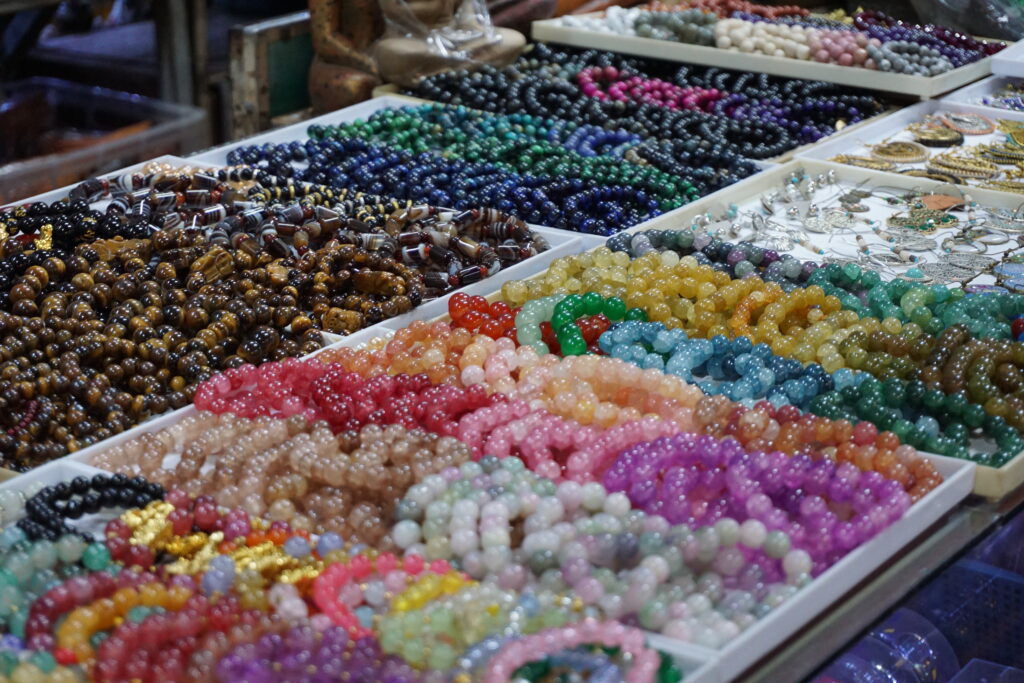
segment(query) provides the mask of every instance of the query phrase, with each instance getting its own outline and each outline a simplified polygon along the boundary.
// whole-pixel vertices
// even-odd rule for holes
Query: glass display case
[[[995,525],[965,552],[928,578],[921,586],[893,605],[885,616],[810,679],[816,683],[1024,683],[1024,511],[1019,511]]]

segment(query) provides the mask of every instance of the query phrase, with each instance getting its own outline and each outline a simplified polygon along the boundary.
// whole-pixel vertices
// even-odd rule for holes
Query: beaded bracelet
[[[250,514],[288,521],[292,526],[320,533],[332,530],[359,542],[377,542],[385,533],[384,522],[390,515],[391,503],[415,481],[470,459],[468,444],[417,429],[409,430],[394,424],[382,429],[375,424],[365,426],[357,433],[334,435],[326,422],[309,425],[303,417],[247,419],[201,412],[170,428],[132,440],[96,457],[92,464],[114,470],[132,469],[167,486],[179,486],[193,495],[216,495],[220,504],[242,507]],[[180,461],[168,469],[162,469],[167,453],[181,450]],[[186,520],[174,521],[175,532],[184,533]],[[460,435],[469,416],[460,419]],[[342,488],[345,496],[335,495]]]
[[[381,649],[385,653],[399,655],[413,668],[445,671],[453,667],[465,648],[487,636],[501,631],[515,623],[513,612],[524,622],[532,611],[522,606],[527,599],[491,584],[472,581],[465,584],[453,593],[446,594],[416,607],[401,611],[391,611],[382,617],[377,628]],[[533,606],[544,611],[542,619],[562,624],[567,621],[566,610],[552,598],[540,601],[534,597]]]
[[[619,451],[634,443],[676,433],[679,427],[672,422],[647,418],[638,421],[628,422],[603,430],[585,426],[541,410],[537,410],[495,427],[491,431],[481,452],[500,458],[514,456],[522,458],[533,472],[555,481],[566,479],[583,483],[598,480]]]
[[[119,681],[131,676],[130,669],[168,673],[171,666],[181,672],[204,634],[212,631],[223,632],[240,623],[255,624],[258,612],[243,610],[235,596],[224,596],[214,604],[205,596],[193,595],[175,611],[146,611],[136,606],[98,647],[95,654],[96,663],[92,668],[92,677],[98,681]],[[164,658],[170,650],[177,661],[172,665]]]
[[[649,513],[663,515],[669,522],[697,527],[715,524],[721,514],[741,522],[748,518],[762,521],[769,529],[785,531],[795,548],[810,554],[788,556],[789,540],[764,546],[769,557],[783,558],[783,565],[797,567],[813,561],[815,575],[902,517],[911,501],[897,481],[886,479],[877,472],[862,472],[849,462],[838,466],[825,459],[813,464],[809,456],[787,456],[781,453],[743,453],[736,441],[682,434],[632,446],[622,452],[605,474],[604,481],[610,491],[627,491],[631,501]],[[768,471],[785,472],[785,483],[780,487]],[[841,517],[835,511],[847,505],[851,507],[849,515]],[[784,508],[776,502],[785,499]]]
[[[984,405],[969,402],[966,396],[948,395],[937,389],[930,389],[920,380],[904,382],[891,378],[883,382],[871,378],[860,383],[855,390],[832,391],[815,398],[810,405],[812,412],[832,419],[869,420],[880,428],[893,431],[902,441],[923,450],[949,456],[985,462],[999,462],[1020,452],[1024,442],[1016,430],[1008,430],[988,421]],[[994,455],[972,452],[970,448],[970,435],[980,428],[984,437],[991,427],[998,450]],[[941,432],[940,425],[947,425]]]
[[[502,683],[511,679],[516,670],[526,663],[552,653],[593,642],[609,647],[618,647],[633,660],[625,676],[626,683],[648,683],[653,680],[661,662],[657,652],[643,646],[644,636],[640,630],[626,627],[616,622],[600,622],[589,617],[577,623],[557,629],[549,629],[508,642],[488,662],[483,681],[487,683]]]
[[[98,474],[89,479],[78,476],[68,484],[63,482],[43,489],[27,501],[25,507],[26,517],[18,521],[18,525],[31,540],[46,538],[52,540],[64,535],[74,533],[73,529],[61,518],[78,519],[84,514],[97,512],[103,507],[139,507],[147,505],[150,501],[163,499],[164,491],[160,485],[150,483],[141,478],[130,478],[119,474],[111,475]]]
[[[29,541],[17,526],[12,526],[4,537],[4,552],[0,559],[0,576],[4,577],[7,586],[0,610],[0,620],[10,632],[24,637],[30,613],[30,605],[53,585],[86,569],[105,567],[109,560],[102,545],[97,543],[87,544],[78,535],[68,534],[61,537],[55,542],[44,539]],[[10,545],[5,544],[17,536],[21,536]]]
[[[125,617],[130,609],[137,606],[154,607],[160,606],[166,609],[177,610],[182,607],[193,593],[192,589],[182,585],[175,585],[167,587],[160,583],[143,583],[137,587],[127,587],[116,590],[107,602],[100,601],[91,606],[76,607],[56,630],[57,645],[74,653],[78,662],[87,662],[95,656],[90,640],[91,635],[96,631],[108,629],[117,623],[117,619]]]
[[[372,616],[379,613],[388,602],[397,602],[399,597],[408,602],[411,596],[404,592],[412,588],[410,584],[426,572],[447,577],[452,570],[448,562],[441,560],[427,564],[419,555],[408,555],[400,560],[390,553],[382,553],[373,558],[361,554],[351,558],[348,563],[335,563],[328,566],[314,581],[312,595],[314,602],[335,624],[346,629],[352,639],[372,635]],[[381,578],[373,580],[367,578],[374,574]],[[446,584],[456,588],[457,584]]]
[[[806,453],[820,458],[824,451],[837,463],[850,462],[862,470],[878,469],[885,477],[898,480],[915,502],[937,486],[943,479],[930,461],[922,456],[911,446],[901,445],[898,437],[891,432],[880,432],[871,422],[861,422],[855,425],[845,420],[830,420],[810,415],[804,415],[794,406],[775,407],[765,401],[758,402],[752,409],[738,407],[722,397],[708,397],[694,412],[697,431],[721,438],[731,436],[751,450],[777,450],[786,453]]]
[[[343,628],[333,627],[317,630],[304,626],[294,626],[282,635],[264,634],[255,643],[239,645],[218,662],[216,670],[220,680],[255,680],[265,678],[283,680],[292,680],[314,676],[332,680],[346,680],[387,681],[391,683],[415,683],[422,678],[400,658],[383,654],[376,640],[370,637],[351,639]]]
[[[463,293],[457,293],[449,299],[448,310],[453,325],[458,327],[489,336],[494,339],[505,336],[515,340],[515,317],[519,310],[509,307],[505,302],[497,301],[489,304],[483,296],[470,296]]]
[[[582,605],[593,605],[612,618],[638,613],[643,626],[672,635],[699,630],[699,641],[719,643],[738,634],[744,620],[731,621],[713,607],[724,595],[708,583],[680,591],[671,579],[715,571],[714,567],[748,568],[744,576],[774,583],[773,595],[781,601],[791,594],[779,581],[788,573],[796,586],[808,580],[811,562],[803,551],[795,551],[783,570],[783,563],[760,552],[765,536],[752,537],[750,557],[710,536],[713,531],[699,531],[702,538],[708,535],[708,553],[696,550],[704,541],[683,547],[694,534],[686,527],[669,525],[663,518],[633,510],[623,493],[609,493],[598,483],[550,482],[525,469],[519,459],[486,456],[477,463],[463,464],[458,478],[481,482],[484,491],[520,490],[528,486],[538,500],[529,504],[532,521],[522,542],[514,542],[510,530],[516,519],[527,514],[513,493],[468,499],[457,478],[449,481],[448,494],[417,484],[407,494],[409,516],[393,528],[396,543],[408,551],[458,559],[463,569],[473,578],[491,577],[498,586],[520,591],[545,575],[543,586],[578,596]],[[670,617],[665,605],[693,601],[701,607],[693,616],[708,613],[707,622],[683,623],[682,616]],[[644,545],[638,555],[635,534],[656,530],[659,542]],[[560,557],[573,558],[574,570],[565,570],[555,585],[556,575],[546,571],[560,566]],[[554,531],[560,520],[570,521],[575,534],[569,539]],[[604,585],[622,586],[613,597],[605,594]],[[662,553],[676,556],[680,563],[669,565]],[[748,613],[755,607],[752,603],[732,614]],[[698,598],[693,594],[705,590],[709,593]],[[620,583],[605,584],[615,576]],[[662,606],[652,610],[654,600]],[[720,631],[710,631],[713,622]],[[614,560],[621,556],[625,565]]]
[[[706,395],[723,394],[736,401],[767,397],[775,406],[789,403],[802,407],[823,392],[831,390],[837,381],[819,365],[814,363],[804,366],[798,361],[777,356],[764,344],[753,345],[747,337],[736,337],[731,341],[720,335],[708,340],[690,340],[682,330],[669,330],[661,323],[625,323],[602,335],[598,345],[611,356],[634,363],[643,368],[657,368],[693,383],[696,376],[708,378],[696,383]],[[852,382],[855,376],[846,369],[837,372]]]
[[[59,649],[52,631],[63,616],[77,608],[84,607],[110,596],[119,589],[158,581],[156,575],[146,572],[123,570],[113,574],[114,566],[67,579],[49,590],[31,603],[25,623],[24,639],[29,647],[38,650],[52,650],[60,663],[71,664],[77,661],[77,655],[66,649]]]

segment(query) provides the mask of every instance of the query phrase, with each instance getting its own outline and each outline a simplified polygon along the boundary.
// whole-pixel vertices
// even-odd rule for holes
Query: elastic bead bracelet
[[[169,587],[157,582],[140,584],[136,587],[126,587],[115,590],[109,598],[103,598],[90,605],[75,608],[57,629],[56,638],[58,647],[69,650],[76,656],[78,662],[88,662],[94,657],[94,651],[89,639],[93,633],[113,627],[134,607],[138,606],[163,608],[176,611],[182,607],[193,593],[192,589],[184,585],[177,584]]]
[[[255,641],[239,644],[215,664],[216,680],[225,681],[290,680],[377,681],[392,683],[417,683],[422,677],[400,658],[383,654],[377,640],[369,636],[352,640],[344,628],[332,626],[320,630],[303,625],[292,627],[285,632],[265,634]]]
[[[512,675],[522,666],[546,655],[590,643],[598,643],[607,647],[618,647],[632,657],[632,663],[626,674],[625,683],[651,683],[660,665],[660,658],[657,652],[644,646],[644,635],[642,631],[626,627],[617,622],[600,622],[590,617],[577,623],[554,629],[549,629],[508,642],[488,663],[483,680],[487,683],[504,683],[512,679]]]
[[[312,596],[317,607],[337,625],[346,629],[352,639],[373,635],[372,615],[383,611],[388,603],[395,601],[401,596],[408,600],[403,592],[411,588],[410,583],[417,580],[426,572],[443,576],[452,571],[448,562],[443,560],[427,563],[419,555],[409,555],[400,559],[390,553],[382,553],[374,557],[363,555],[354,556],[346,563],[332,563],[313,582]],[[377,575],[378,579],[370,580],[372,575]]]
[[[576,322],[579,317],[603,315],[606,321],[635,320],[646,320],[646,314],[640,309],[627,307],[624,301],[616,297],[603,297],[594,291],[584,295],[557,295],[527,302],[516,315],[516,336],[519,343],[531,345],[541,354],[549,352],[549,346],[542,341],[541,325],[548,321],[559,343],[561,355],[570,356],[586,353],[588,345],[580,325]],[[588,329],[588,335],[594,337],[595,330]]]
[[[766,398],[775,405],[793,404],[803,408],[813,398],[835,386],[836,380],[817,363],[805,366],[797,360],[776,356],[766,344],[753,344],[748,337],[736,337],[731,340],[721,335],[708,339],[689,339],[683,330],[670,330],[660,323],[622,323],[600,337],[599,347],[611,356],[633,363],[645,369],[654,368],[695,383],[708,395],[723,394],[736,401]],[[836,371],[845,380],[854,381],[854,375],[847,368]]]
[[[776,536],[764,548],[769,557],[781,558],[785,567],[814,563],[813,575],[819,574],[852,549],[869,540],[902,517],[910,505],[910,498],[899,483],[874,471],[862,472],[849,462],[838,465],[825,459],[814,462],[806,455],[787,456],[781,453],[745,453],[735,440],[680,434],[635,445],[621,453],[603,477],[609,491],[625,491],[633,504],[651,514],[661,515],[674,524],[685,524],[693,528],[714,525],[722,515],[742,523],[749,519],[764,523]],[[797,552],[790,558],[790,542],[777,532],[784,532]]]

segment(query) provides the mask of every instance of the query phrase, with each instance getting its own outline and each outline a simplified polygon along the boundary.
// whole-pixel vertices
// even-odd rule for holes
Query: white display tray
[[[888,92],[923,99],[930,99],[991,74],[990,56],[934,77],[926,77],[875,71],[856,67],[848,67],[812,61],[753,54],[707,46],[693,45],[636,36],[626,36],[566,26],[557,18],[532,22],[532,39],[537,40],[635,55],[670,61],[705,65],[745,72],[754,72],[807,80],[819,80],[868,90]],[[601,17],[600,12],[579,17]]]
[[[906,129],[908,125],[922,121],[925,116],[941,112],[956,112],[980,114],[993,119],[998,118],[1016,121],[1024,121],[1024,112],[1005,111],[954,102],[950,103],[934,100],[913,105],[859,129],[856,135],[846,136],[838,139],[824,141],[799,153],[796,159],[815,159],[824,161],[841,154],[864,156],[871,156],[867,145],[895,141],[913,141],[913,137]],[[965,136],[965,144],[970,145],[999,143],[1005,141],[1006,136],[997,130],[991,134]],[[926,162],[912,164],[898,164],[902,168],[925,168]],[[907,177],[895,172],[877,171],[888,178]],[[981,190],[973,185],[965,185],[973,194]],[[1006,192],[1017,198],[1019,205],[1021,195]],[[928,148],[934,153],[941,148]],[[1002,165],[1002,170],[1011,167]]]
[[[971,84],[946,95],[939,101],[950,107],[962,108],[966,111],[975,111],[991,117],[997,117],[1009,118],[1014,114],[1024,114],[1024,112],[985,105],[980,100],[984,97],[993,95],[1009,82],[1021,80],[1013,77],[994,75]]]
[[[310,125],[325,125],[345,123],[367,118],[379,111],[417,105],[410,98],[393,95],[387,95],[367,100],[363,102],[310,119],[205,150],[189,156],[192,161],[226,166],[228,153],[237,148],[268,143],[278,144],[298,140],[308,139],[307,131]]]
[[[136,164],[106,173],[100,174],[97,178],[115,178],[124,174],[138,172],[150,163],[166,163],[184,166],[189,165],[197,165],[194,160],[172,155],[163,155],[153,159],[144,161]],[[51,203],[67,197],[69,192],[84,181],[80,181],[69,185],[51,190],[25,199],[21,199],[4,204],[0,204],[0,208],[7,206],[18,206],[38,202],[44,202]],[[101,201],[100,206],[106,206]]]
[[[686,683],[724,683],[733,679],[758,661],[767,656],[787,639],[841,598],[928,529],[971,492],[974,464],[927,454],[944,478],[943,483],[911,507],[902,519],[848,555],[802,589],[791,599],[720,650],[715,650],[648,633],[648,641],[654,647],[676,658],[687,673]],[[79,475],[90,475],[102,471],[88,464],[93,454],[141,434],[167,427],[194,411],[191,406],[147,423],[107,441],[48,464],[0,485],[0,489],[23,489],[35,480],[49,485]],[[96,527],[103,519],[98,515]]]
[[[1024,44],[1019,42],[1011,44],[1004,50],[991,57],[991,70],[993,74],[1008,76],[1024,77]]]
[[[472,295],[484,295],[500,289],[502,284],[509,280],[527,278],[545,270],[554,259],[587,250],[604,243],[605,238],[540,226],[530,228],[546,237],[551,249],[503,270],[489,278],[457,290]],[[448,300],[457,292],[453,292],[420,305],[408,313],[374,324],[348,336],[323,332],[325,346],[314,354],[336,345],[348,346],[361,344],[376,336],[388,335],[416,320],[430,320],[446,312]],[[67,457],[77,456],[92,449],[109,446],[120,442],[139,429],[159,429],[179,419],[182,411],[195,410],[190,406],[152,417],[129,430]],[[208,166],[212,169],[220,168],[220,164],[199,160],[195,157],[187,158],[166,155],[105,174],[99,177],[110,178],[141,170],[145,165],[154,162],[199,166]],[[78,183],[11,203],[6,206],[17,206],[41,201],[49,203],[63,199]],[[0,467],[0,481],[25,476]]]
[[[762,196],[781,188],[786,178],[801,168],[813,176],[833,171],[840,186],[851,189],[861,186],[884,186],[891,191],[933,190],[949,193],[951,186],[924,178],[874,171],[857,167],[812,159],[797,159],[754,176],[732,186],[729,193],[710,195],[673,212],[651,219],[624,232],[631,233],[652,229],[689,228],[695,216],[706,214],[718,219],[733,204],[741,214],[757,213],[765,215],[760,202]],[[830,240],[829,235],[807,231],[808,242],[836,256],[855,257],[858,247],[852,232],[838,233]],[[982,205],[1015,210],[1021,203],[1020,195],[969,187],[970,195]],[[871,210],[855,216],[883,222],[895,210],[879,202],[865,202]],[[859,223],[855,230],[871,249],[886,247],[886,241],[871,232],[866,223]],[[821,262],[823,256],[797,244],[789,253],[799,260]],[[785,211],[789,204],[775,203],[775,215],[768,218],[793,227],[799,227],[800,223],[786,218]],[[946,227],[929,236],[941,245],[941,240],[957,233],[956,229]],[[988,255],[997,256],[1000,251],[1017,247],[1013,240],[1003,245],[991,247]],[[972,282],[979,284],[992,284],[992,276],[981,275]],[[935,260],[937,254],[918,252],[923,262]],[[934,103],[923,103],[915,106],[929,106]],[[835,201],[828,206],[839,206]]]

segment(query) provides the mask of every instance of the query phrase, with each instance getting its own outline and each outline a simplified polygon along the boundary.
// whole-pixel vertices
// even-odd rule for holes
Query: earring
[[[956,237],[948,237],[942,241],[941,246],[943,251],[949,254],[957,253],[958,254],[972,254],[979,255],[987,253],[987,248],[984,244],[968,240],[961,235]]]
[[[951,214],[941,211],[922,208],[913,208],[903,216],[903,212],[899,212],[888,217],[885,222],[889,227],[898,228],[907,228],[930,234],[941,228],[953,228],[959,224],[959,219]]]
[[[955,282],[961,282],[972,279],[977,276],[976,272],[946,263],[926,263],[919,264],[918,269],[931,278],[937,284],[949,285]]]

